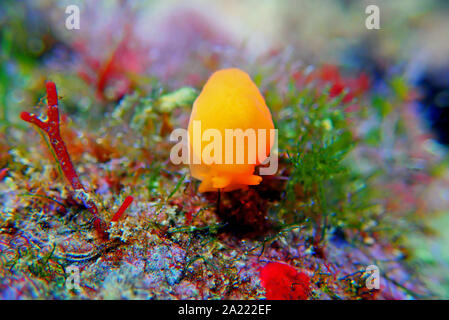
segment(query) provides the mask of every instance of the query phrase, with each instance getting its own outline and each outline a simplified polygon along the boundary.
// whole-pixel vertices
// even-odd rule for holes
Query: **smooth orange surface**
[[[200,94],[194,103],[189,123],[189,136],[193,138],[193,120],[201,120],[201,137],[206,129],[216,129],[221,133],[222,141],[222,154],[223,160],[221,164],[213,163],[209,165],[205,164],[202,156],[204,148],[211,141],[202,141],[201,148],[195,147],[190,137],[190,152],[201,160],[200,164],[189,164],[192,176],[202,181],[199,190],[201,192],[222,190],[228,191],[245,187],[249,185],[258,185],[263,178],[254,174],[255,166],[263,162],[270,152],[272,145],[270,138],[270,129],[274,129],[272,117],[263,97],[256,86],[247,73],[237,68],[218,70],[211,75]],[[264,158],[254,164],[248,163],[247,153],[248,149],[248,142],[245,138],[244,150],[236,150],[235,140],[233,152],[235,158],[236,152],[245,152],[244,164],[225,164],[225,129],[240,129],[244,131],[250,128],[255,130],[266,129],[266,146],[263,151]],[[256,151],[258,145],[256,133]]]

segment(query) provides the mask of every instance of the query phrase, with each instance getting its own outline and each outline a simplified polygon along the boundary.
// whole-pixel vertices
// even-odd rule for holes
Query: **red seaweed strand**
[[[111,220],[113,222],[114,222],[118,221],[129,206],[132,202],[133,201],[133,197],[128,195],[120,207]]]
[[[20,114],[21,119],[37,126],[47,134],[50,144],[62,169],[64,175],[75,191],[77,195],[92,214],[94,218],[93,224],[95,229],[103,240],[108,240],[108,235],[105,230],[105,223],[100,218],[98,214],[98,209],[94,202],[89,196],[81,182],[75,170],[65,144],[60,134],[60,127],[58,101],[56,86],[54,82],[49,81],[46,83],[47,101],[48,108],[47,113],[47,119],[43,120],[39,119],[35,114],[24,112]],[[113,217],[111,221],[117,221],[122,216],[133,200],[133,196],[128,196]]]
[[[58,161],[65,176],[72,186],[75,191],[81,190],[85,191],[74,168],[65,144],[60,134],[59,121],[58,99],[55,84],[52,82],[46,82],[47,92],[47,97],[48,107],[46,120],[40,120],[35,114],[31,114],[27,112],[22,112],[20,116],[23,120],[36,125],[47,134],[51,146],[54,151]],[[91,212],[96,215],[98,211],[94,207],[95,212]]]
[[[94,217],[94,225],[96,229],[100,234],[104,234],[105,232],[102,227],[104,225],[98,215],[98,210],[93,200],[90,199],[75,170],[65,144],[60,134],[60,127],[58,103],[58,98],[55,82],[48,81],[46,84],[48,110],[47,111],[47,119],[43,120],[39,119],[35,114],[24,112],[20,114],[21,119],[37,126],[47,134],[50,144],[65,176],[77,194]]]

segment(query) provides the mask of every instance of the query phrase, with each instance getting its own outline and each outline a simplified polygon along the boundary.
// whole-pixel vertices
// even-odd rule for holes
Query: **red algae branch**
[[[94,226],[96,230],[103,239],[107,239],[108,236],[105,230],[105,224],[99,216],[98,208],[82,184],[77,174],[60,133],[60,127],[58,101],[56,86],[54,82],[49,81],[46,83],[47,99],[47,119],[43,120],[39,119],[35,114],[24,112],[20,114],[21,119],[35,125],[44,131],[47,135],[51,146],[64,175],[69,182],[76,193],[76,196],[82,200],[84,204],[92,214],[94,218]],[[115,215],[112,221],[117,221],[134,199],[131,196],[127,197],[122,205]]]

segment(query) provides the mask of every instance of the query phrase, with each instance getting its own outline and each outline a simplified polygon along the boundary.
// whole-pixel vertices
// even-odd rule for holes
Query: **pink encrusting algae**
[[[270,262],[261,269],[260,274],[261,285],[265,288],[267,300],[306,300],[310,293],[310,279],[308,275],[303,272],[299,272],[294,268],[288,264],[277,262]]]

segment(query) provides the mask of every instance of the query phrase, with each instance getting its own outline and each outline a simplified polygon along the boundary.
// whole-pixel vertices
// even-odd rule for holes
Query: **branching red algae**
[[[86,192],[74,168],[65,144],[60,134],[60,128],[58,102],[56,87],[54,83],[50,81],[46,83],[48,108],[47,113],[47,119],[43,121],[38,118],[35,114],[31,114],[27,112],[22,112],[20,115],[21,119],[30,123],[34,124],[44,131],[47,135],[51,146],[65,176],[73,188],[77,193],[85,195],[82,199],[84,203],[94,217],[98,217],[98,210],[95,204],[92,200],[87,198]]]
[[[105,230],[105,223],[99,216],[98,209],[94,202],[89,196],[81,182],[75,170],[72,162],[60,133],[60,127],[58,101],[56,86],[54,82],[49,81],[46,83],[47,101],[48,108],[47,113],[47,119],[43,120],[39,119],[35,114],[24,112],[20,114],[21,119],[35,125],[44,131],[47,135],[51,146],[64,175],[67,179],[78,196],[91,213],[94,219],[93,223],[96,230],[102,239],[108,239],[108,235]],[[112,221],[117,221],[132,202],[134,197],[128,196],[119,209],[113,217]]]

